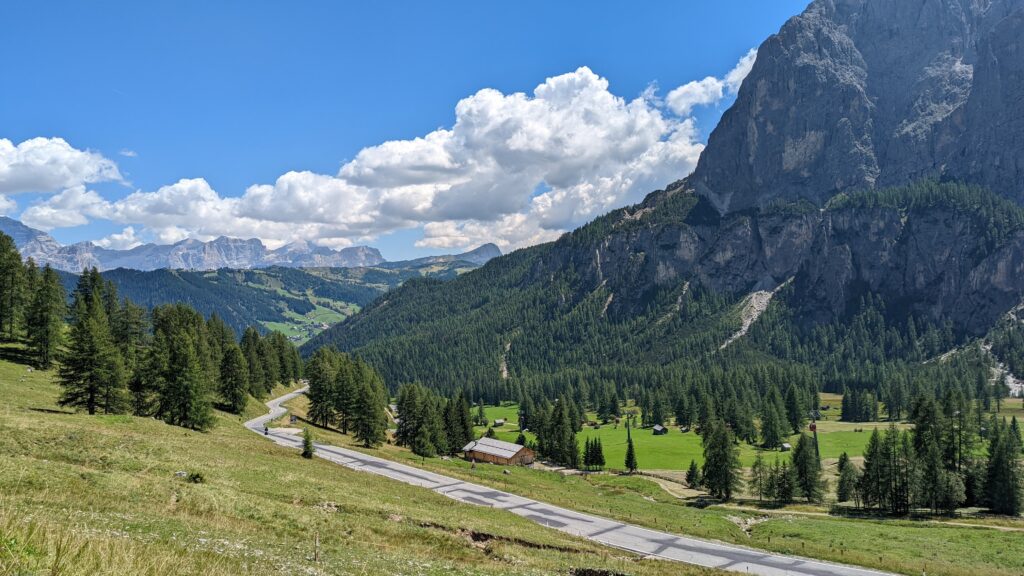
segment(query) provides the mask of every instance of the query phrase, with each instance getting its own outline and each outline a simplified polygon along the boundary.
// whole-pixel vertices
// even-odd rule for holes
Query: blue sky
[[[35,204],[40,204],[26,219],[44,226],[60,241],[96,240],[132,227],[135,241],[109,240],[112,246],[181,236],[264,235],[269,243],[306,239],[337,246],[370,242],[392,259],[450,251],[493,235],[508,249],[544,240],[618,204],[636,200],[641,184],[688,171],[691,151],[667,153],[641,177],[629,179],[645,149],[596,151],[589,164],[566,168],[559,154],[580,155],[551,135],[554,148],[532,149],[549,164],[524,174],[522,150],[476,139],[528,137],[546,123],[581,139],[620,138],[621,121],[654,123],[641,129],[648,146],[674,139],[689,118],[693,141],[702,142],[734,95],[728,90],[705,104],[675,106],[663,99],[675,88],[709,77],[724,79],[744,55],[804,7],[805,0],[618,3],[366,2],[25,2],[6,6],[0,32],[8,51],[0,94],[0,136],[16,146],[31,138],[61,138],[75,151],[89,151],[116,165],[120,178],[85,178],[76,193],[61,194],[76,181],[37,190],[7,185],[7,214],[18,217]],[[436,134],[434,149],[412,140],[456,123],[456,103],[486,88],[498,91],[466,107],[489,119],[506,113],[517,130]],[[580,115],[554,102],[538,113],[529,103],[506,98],[519,91],[532,98],[535,87],[560,76],[565,81],[548,92],[580,90],[589,112]],[[168,203],[194,201],[199,218],[218,220],[217,226],[193,227],[184,215],[155,214]],[[615,165],[603,178],[632,181],[597,193],[585,170]],[[300,211],[278,218],[283,201],[308,208],[322,197],[321,214],[306,220]],[[373,148],[342,177],[338,171],[364,149],[392,140],[414,143],[393,149]],[[442,163],[446,177],[424,180],[439,150],[449,151],[460,148]],[[203,179],[207,187],[192,181],[157,198],[156,192],[183,179]],[[252,185],[267,185],[239,205],[222,201],[243,196]],[[642,111],[627,108],[653,84]],[[597,79],[607,80],[606,92],[622,100],[622,106],[608,102]],[[609,119],[595,128],[586,117],[596,111]],[[551,197],[531,207],[538,185]],[[135,191],[147,194],[126,205],[116,203]],[[292,171],[309,177],[277,180]]]

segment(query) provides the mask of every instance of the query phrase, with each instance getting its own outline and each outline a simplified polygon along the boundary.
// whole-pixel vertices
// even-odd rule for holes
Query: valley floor
[[[545,526],[610,546],[651,557],[701,566],[764,576],[783,574],[795,576],[874,576],[882,573],[872,570],[817,561],[797,557],[768,554],[759,550],[678,536],[559,507],[388,460],[352,450],[329,445],[316,444],[317,455],[321,458],[352,469],[382,476],[412,485],[423,487],[461,502],[507,511]],[[264,429],[267,423],[286,413],[281,404],[300,396],[302,389],[267,403],[271,413],[245,423],[247,428],[282,446],[301,449],[303,441],[297,431],[282,428]]]
[[[350,437],[333,430],[316,429],[316,441],[415,466],[420,469],[539,500],[544,503],[661,531],[763,549],[774,553],[821,559],[911,575],[974,576],[980,573],[995,576],[1018,576],[1024,572],[1024,540],[1018,531],[1000,531],[984,527],[974,528],[941,523],[891,519],[866,520],[770,511],[754,511],[723,507],[700,509],[667,492],[647,477],[606,474],[584,474],[566,475],[540,470],[471,464],[458,459],[423,459],[390,444],[374,450],[361,450]],[[301,419],[308,403],[304,397],[298,397],[286,404]],[[1005,519],[1006,527],[1024,527],[1020,520]]]

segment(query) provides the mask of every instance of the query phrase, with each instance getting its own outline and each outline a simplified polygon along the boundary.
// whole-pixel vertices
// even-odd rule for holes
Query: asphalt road
[[[316,456],[355,470],[376,474],[416,486],[427,488],[461,502],[506,510],[542,525],[613,547],[646,556],[696,565],[764,576],[882,576],[888,574],[879,571],[795,557],[774,554],[758,550],[670,534],[578,512],[372,456],[335,446],[316,444]],[[281,404],[306,392],[304,388],[268,402],[269,414],[249,421],[244,425],[254,432],[264,435],[264,424],[288,412]],[[279,445],[301,449],[301,436],[270,430],[266,437]]]

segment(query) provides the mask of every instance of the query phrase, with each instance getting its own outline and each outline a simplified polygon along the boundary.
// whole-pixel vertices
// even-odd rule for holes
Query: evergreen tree
[[[728,501],[742,483],[739,458],[739,451],[735,444],[732,433],[721,420],[713,420],[703,434],[702,440],[704,451],[704,464],[702,472],[702,482],[713,497]]]
[[[62,358],[57,378],[64,389],[58,403],[62,406],[68,406],[84,410],[91,414],[101,411],[105,413],[122,413],[128,409],[128,401],[125,373],[119,353],[112,340],[108,321],[98,295],[94,293],[87,302],[84,297],[77,299],[75,306],[75,322],[71,329],[68,347]]]
[[[761,440],[763,448],[772,449],[780,447],[785,439],[786,433],[782,418],[776,406],[773,402],[767,401],[762,404],[761,423]]]
[[[520,432],[517,437],[515,443],[522,446],[526,446],[527,442],[527,438],[526,438],[524,433]]]
[[[821,476],[821,468],[812,438],[806,434],[801,433],[792,454],[792,466],[795,472],[800,493],[810,502],[816,502],[821,500],[823,490]]]
[[[689,467],[685,475],[685,479],[689,488],[696,490],[700,488],[701,484],[701,475],[700,470],[695,460],[691,460]]]
[[[272,387],[265,370],[261,358],[260,342],[261,338],[259,333],[254,327],[249,327],[244,332],[241,341],[241,346],[247,361],[250,385],[250,394],[257,398],[263,398]]]
[[[312,433],[308,427],[303,428],[303,438],[302,457],[308,459],[312,459],[314,455],[315,450]]]
[[[220,369],[220,396],[227,410],[236,414],[241,414],[246,405],[250,386],[247,365],[243,352],[239,346],[233,343],[224,351]]]
[[[445,408],[444,417],[448,448],[451,454],[460,451],[473,439],[473,429],[469,403],[461,389],[450,399]]]
[[[859,475],[856,468],[852,462],[850,462],[847,453],[844,451],[841,455],[837,466],[838,476],[836,495],[837,501],[842,502],[846,502],[855,498],[859,481]]]
[[[164,370],[161,384],[158,414],[167,423],[197,430],[208,430],[214,422],[210,397],[211,382],[203,367],[199,352],[193,339],[185,330],[177,330],[167,334],[160,332],[153,346],[166,346],[168,351],[166,357],[168,362]]]
[[[771,473],[765,464],[761,451],[758,451],[751,468],[751,478],[750,487],[757,496],[760,502],[767,495],[769,484],[768,474]],[[696,467],[695,462],[691,461],[691,467],[695,472]],[[689,477],[689,470],[687,474]]]
[[[777,461],[773,469],[773,491],[775,500],[782,504],[789,504],[793,502],[798,488],[798,481],[795,471],[785,459],[780,465]]]
[[[606,460],[604,455],[602,442],[600,438],[596,438],[594,446],[594,464],[599,470],[603,469],[606,464]]]
[[[355,398],[355,409],[352,419],[354,438],[363,443],[364,448],[374,447],[384,442],[386,430],[386,417],[384,411],[386,399],[379,377],[363,377],[357,382]]]
[[[807,419],[807,411],[802,398],[800,392],[794,384],[790,384],[787,390],[786,399],[786,410],[788,422],[794,434],[800,433]]]
[[[637,471],[638,467],[637,459],[633,442],[631,438],[631,433],[628,421],[626,425],[627,433],[627,448],[624,461],[624,466],[627,472],[631,474]]]
[[[1024,473],[1020,459],[1020,444],[1005,422],[996,422],[993,417],[993,424],[989,433],[988,460],[986,479],[986,499],[991,510],[996,513],[1015,516],[1020,514],[1024,505]]]
[[[24,293],[25,271],[21,258],[13,239],[5,234],[0,233],[0,339],[14,340],[18,334],[22,313]]]
[[[871,507],[884,505],[887,488],[887,466],[888,460],[882,452],[882,445],[881,436],[877,428],[872,431],[864,456],[863,472],[860,478],[859,489],[865,505]]]
[[[335,425],[336,418],[335,399],[339,366],[343,359],[337,351],[329,347],[321,347],[315,352],[309,360],[305,370],[308,381],[307,397],[309,401],[308,418],[317,425],[324,427]]]
[[[484,402],[482,398],[478,402],[477,407],[477,411],[474,420],[474,425],[483,427],[488,425],[488,419],[486,418]]]
[[[63,341],[64,320],[67,310],[65,291],[57,273],[47,264],[44,268],[36,290],[33,294],[27,316],[28,335],[30,346],[35,363],[38,367],[45,370],[50,368]]]

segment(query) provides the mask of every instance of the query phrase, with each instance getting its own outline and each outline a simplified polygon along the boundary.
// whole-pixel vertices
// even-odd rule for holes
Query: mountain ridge
[[[48,234],[25,225],[19,221],[0,216],[0,231],[11,236],[23,257],[30,257],[40,265],[47,264],[66,272],[77,273],[86,268],[96,267],[101,271],[114,270],[119,268],[148,271],[166,268],[180,270],[215,270],[223,268],[246,269],[279,266],[298,268],[368,267],[387,263],[377,248],[366,246],[356,246],[336,250],[302,241],[290,243],[271,251],[258,239],[241,239],[222,236],[206,242],[189,239],[166,245],[149,243],[124,250],[107,249],[88,241],[63,246]],[[428,257],[422,261],[451,262],[461,260],[481,264],[501,252],[494,244],[486,244],[467,253]],[[406,261],[398,262],[396,267],[406,267]]]

